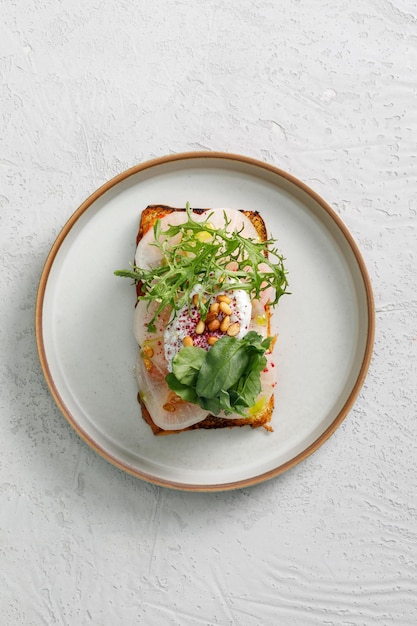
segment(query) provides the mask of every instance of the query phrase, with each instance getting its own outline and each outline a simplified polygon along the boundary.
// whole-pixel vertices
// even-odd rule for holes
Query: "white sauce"
[[[190,307],[186,306],[180,311],[179,311],[174,319],[166,328],[164,334],[164,342],[165,354],[168,364],[168,370],[172,372],[172,361],[175,356],[183,346],[183,340],[186,336],[190,336],[193,340],[193,345],[209,350],[208,337],[213,336],[220,338],[226,334],[220,330],[214,331],[208,331],[207,324],[204,333],[197,335],[195,331],[196,326],[200,319],[197,307],[192,303]],[[243,290],[235,290],[226,294],[231,300],[229,305],[232,310],[230,321],[231,324],[238,322],[240,326],[240,331],[235,337],[241,339],[247,334],[251,320],[251,303],[247,292]],[[216,301],[216,296],[213,296],[211,303]],[[224,315],[219,314],[219,321]]]

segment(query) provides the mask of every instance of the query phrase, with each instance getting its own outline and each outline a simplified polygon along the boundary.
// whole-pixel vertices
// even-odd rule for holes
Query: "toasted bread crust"
[[[136,240],[136,244],[138,244],[140,240],[148,230],[154,226],[156,220],[176,211],[184,211],[185,209],[172,207],[164,205],[149,205],[142,212]],[[267,232],[265,224],[259,212],[243,210],[242,213],[251,220],[256,229],[261,240],[264,241],[267,239]],[[211,211],[207,208],[192,208],[193,212],[201,214],[202,213]]]
[[[259,412],[255,415],[248,418],[236,419],[230,419],[217,417],[213,415],[209,415],[203,420],[189,427],[178,430],[163,430],[153,422],[152,417],[141,398],[140,393],[138,393],[138,402],[141,404],[142,416],[151,428],[154,435],[162,435],[175,434],[189,430],[228,428],[246,426],[254,428],[264,427],[268,432],[273,430],[269,423],[271,419],[274,406],[274,396],[272,396],[266,406]],[[164,205],[150,205],[142,211],[136,241],[137,245],[146,232],[155,225],[156,220],[176,211],[183,211],[186,209],[180,208],[176,208]],[[267,240],[267,230],[264,222],[260,214],[256,211],[242,211],[243,214],[250,219],[262,241]],[[270,311],[267,306],[266,311],[268,323],[267,329],[270,336]],[[192,209],[192,211],[200,214],[211,209]],[[137,296],[141,295],[141,288],[139,283],[136,286]]]
[[[274,431],[269,424],[274,406],[274,397],[272,396],[267,404],[262,411],[252,418],[232,419],[221,418],[209,414],[205,419],[187,428],[175,430],[163,430],[153,422],[152,418],[146,406],[138,393],[138,401],[141,406],[143,420],[144,419],[152,429],[154,435],[159,436],[163,435],[176,434],[189,430],[213,429],[249,426],[252,428],[264,427],[267,431]]]

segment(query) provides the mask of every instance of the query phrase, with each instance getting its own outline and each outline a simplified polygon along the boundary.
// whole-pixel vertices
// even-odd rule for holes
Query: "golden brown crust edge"
[[[229,428],[247,426],[254,428],[262,427],[269,431],[273,430],[269,423],[271,419],[274,406],[274,396],[271,397],[267,405],[258,413],[250,418],[234,419],[220,418],[209,414],[205,419],[189,427],[178,430],[163,430],[153,422],[152,418],[147,408],[138,393],[138,401],[141,406],[142,416],[151,428],[154,435],[159,436],[163,435],[176,434],[190,430]],[[142,211],[136,241],[136,245],[148,230],[153,227],[157,219],[176,211],[185,211],[181,208],[176,208],[164,205],[150,205]],[[267,231],[263,219],[257,211],[241,211],[251,221],[255,227],[261,240],[264,241],[267,239]],[[270,335],[270,311],[267,306],[268,328],[268,335]],[[211,209],[191,209],[195,212],[202,213]],[[137,295],[140,295],[140,285],[136,285]]]
[[[176,430],[166,430],[162,429],[154,423],[148,410],[138,392],[138,401],[141,406],[142,416],[151,428],[154,435],[159,436],[173,434],[178,434],[182,432],[191,430],[212,429],[227,428],[247,426],[254,428],[264,427],[267,431],[274,431],[269,424],[274,406],[274,396],[271,396],[270,400],[261,413],[258,413],[255,418],[251,419],[244,418],[240,419],[231,419],[221,418],[211,415],[208,416],[203,420],[187,428]]]

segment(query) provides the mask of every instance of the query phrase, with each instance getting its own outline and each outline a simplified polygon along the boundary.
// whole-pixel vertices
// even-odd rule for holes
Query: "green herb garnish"
[[[266,365],[265,352],[269,349],[272,339],[271,337],[264,339],[255,331],[251,331],[241,340],[226,336],[219,339],[208,352],[201,348],[192,346],[181,349],[173,359],[173,371],[165,377],[169,388],[185,401],[197,404],[211,413],[216,414],[223,410],[227,416],[233,411],[247,418],[245,410],[253,406],[261,390],[260,375]]]
[[[213,228],[210,224],[210,215],[202,222],[195,221],[188,203],[186,204],[187,220],[184,224],[169,226],[166,230],[162,230],[161,221],[157,220],[154,226],[154,245],[159,248],[164,261],[157,268],[145,269],[134,266],[129,270],[116,270],[115,275],[132,278],[136,282],[140,282],[142,294],[138,299],[158,303],[154,314],[148,325],[149,332],[155,332],[155,320],[166,307],[170,307],[174,315],[185,306],[190,306],[191,295],[198,284],[200,296],[198,306],[202,320],[206,317],[211,297],[221,289],[224,292],[239,289],[247,291],[251,299],[259,298],[261,291],[270,286],[275,289],[275,299],[269,305],[275,305],[286,290],[288,284],[282,257],[274,247],[276,240],[272,238],[262,242],[245,238],[240,231],[228,232],[229,221],[225,212],[224,216],[225,224],[223,228]],[[225,269],[232,260],[238,265],[236,271]],[[170,239],[180,234],[178,243],[173,244]],[[267,265],[267,271],[261,271],[258,266],[262,263]]]

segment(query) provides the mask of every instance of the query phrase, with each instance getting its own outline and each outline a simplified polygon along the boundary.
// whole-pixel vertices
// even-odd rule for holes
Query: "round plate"
[[[371,287],[366,268],[352,236],[336,214],[315,192],[287,173],[255,159],[223,153],[196,152],[173,155],[143,163],[110,180],[85,201],[65,225],[51,249],[40,280],[36,308],[36,333],[41,364],[52,395],[69,423],[92,448],[120,468],[147,481],[172,488],[199,491],[225,490],[255,484],[280,474],[308,456],[332,434],[352,406],[365,377],[373,346],[374,310]],[[286,260],[291,295],[285,295],[273,312],[273,330],[279,334],[275,352],[277,372],[276,406],[271,423],[275,432],[240,428],[185,432],[177,435],[155,437],[140,415],[134,371],[137,346],[132,331],[135,290],[128,280],[114,277],[113,270],[128,267],[134,256],[136,236],[141,210],[149,204],[184,206],[188,200],[193,207],[226,207],[259,211]]]

